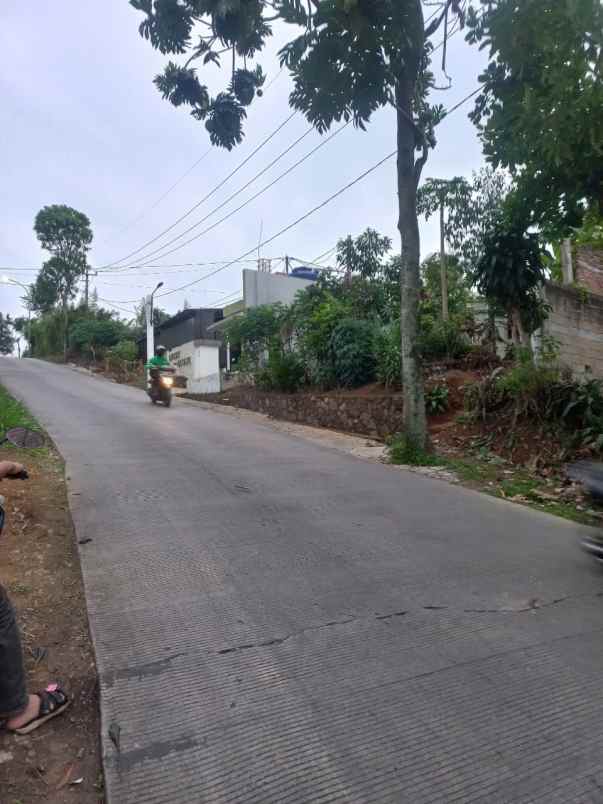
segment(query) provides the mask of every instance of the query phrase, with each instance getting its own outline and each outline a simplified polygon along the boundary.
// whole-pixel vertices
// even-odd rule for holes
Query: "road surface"
[[[365,461],[276,430],[270,424],[178,403],[170,410],[152,407],[141,392],[38,361],[2,360],[0,378],[45,424],[67,461],[71,504],[78,536],[93,539],[80,549],[100,677],[104,758],[109,804],[400,802],[603,802],[603,576],[576,547],[577,526],[434,480]],[[119,751],[107,734],[111,725],[119,727]]]

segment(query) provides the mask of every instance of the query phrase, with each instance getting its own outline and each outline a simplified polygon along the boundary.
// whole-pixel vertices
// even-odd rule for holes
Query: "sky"
[[[287,102],[291,84],[287,71],[280,72],[276,53],[291,31],[280,28],[259,60],[267,74],[265,94],[248,109],[244,142],[230,152],[211,146],[204,125],[162,99],[151,80],[171,57],[158,54],[137,32],[142,15],[125,0],[61,0],[60,4],[2,0],[0,7],[0,88],[4,118],[0,133],[0,275],[26,284],[34,280],[36,270],[46,258],[33,232],[34,215],[46,204],[67,204],[87,214],[95,235],[88,261],[99,273],[92,281],[104,306],[113,305],[123,318],[132,317],[136,301],[163,281],[159,306],[174,314],[187,302],[191,307],[229,304],[241,289],[241,269],[254,263],[228,263],[251,251],[246,260],[257,258],[257,244],[285,228],[395,149],[395,119],[393,109],[379,110],[364,132],[349,125],[289,174],[221,224],[170,254],[165,254],[227,215],[326,139],[312,131],[244,191],[238,191],[310,128],[300,114],[293,116],[221,189],[211,192],[292,114]],[[310,262],[334,246],[339,238],[359,234],[369,226],[390,237],[398,248],[395,161],[391,159],[340,196],[260,250],[262,258],[273,258],[273,270],[283,270],[278,260],[286,254]],[[422,177],[468,176],[483,165],[481,146],[467,114],[473,106],[470,100],[439,126],[437,148],[431,152]],[[462,32],[448,41],[448,71],[453,80],[451,89],[436,93],[435,100],[450,108],[476,88],[486,55],[465,43]],[[21,288],[0,284],[0,312],[22,316]],[[422,253],[424,257],[438,248],[437,220],[421,221]],[[202,69],[203,78],[214,92],[226,86],[226,74],[211,66]],[[159,248],[207,215],[207,220],[169,247]],[[197,209],[173,227],[174,223],[198,203]],[[443,35],[437,32],[432,39],[437,46]],[[172,291],[198,279],[189,289]],[[437,70],[438,86],[447,82]]]

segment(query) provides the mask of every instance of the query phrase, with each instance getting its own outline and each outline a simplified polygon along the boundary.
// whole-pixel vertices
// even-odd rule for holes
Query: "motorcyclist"
[[[169,367],[170,363],[167,357],[167,351],[166,347],[162,345],[158,345],[155,350],[155,355],[147,362],[146,367],[148,369],[157,369]]]

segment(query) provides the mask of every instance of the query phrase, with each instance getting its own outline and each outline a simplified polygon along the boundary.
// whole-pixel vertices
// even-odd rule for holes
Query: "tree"
[[[136,316],[134,320],[130,323],[139,337],[143,336],[146,331],[146,323],[145,302],[143,299],[140,304],[135,307]],[[153,305],[153,326],[158,327],[167,321],[172,316],[160,307]]]
[[[483,253],[476,267],[474,277],[478,291],[491,302],[499,305],[506,311],[512,324],[515,343],[529,348],[529,336],[542,322],[545,312],[538,290],[545,279],[543,259],[544,253],[537,235],[526,231],[525,225],[508,214],[499,219],[485,238]]]
[[[457,249],[461,247],[463,233],[468,226],[472,211],[471,198],[471,189],[469,184],[463,177],[455,177],[449,180],[428,178],[419,190],[417,198],[418,212],[428,219],[434,212],[439,212],[440,226],[440,262],[441,304],[442,318],[445,322],[449,317],[448,289],[446,253],[446,242],[450,243]]]
[[[382,273],[383,269],[383,257],[391,248],[391,239],[368,227],[363,233],[354,239],[351,235],[337,242],[336,260],[339,267],[345,270],[348,284],[353,273],[358,273],[363,279],[370,279]]]
[[[45,302],[49,301],[54,290],[55,298],[52,306],[59,300],[63,309],[64,329],[63,349],[65,362],[67,358],[68,303],[76,295],[77,283],[86,270],[86,256],[93,238],[89,219],[83,213],[64,205],[50,205],[39,211],[35,219],[34,230],[43,248],[51,253],[51,259],[45,262],[35,285]]]
[[[402,240],[401,309],[402,370],[404,393],[404,423],[407,437],[421,447],[426,443],[426,420],[418,338],[418,323],[420,243],[416,205],[417,186],[430,149],[435,145],[434,127],[444,114],[441,107],[430,107],[425,100],[434,78],[428,69],[430,46],[426,40],[454,14],[462,19],[461,0],[444,0],[432,21],[425,25],[421,0],[308,0],[227,0],[130,0],[132,6],[146,15],[138,31],[164,54],[188,54],[182,67],[170,61],[155,83],[163,96],[176,106],[188,105],[195,119],[204,120],[212,143],[230,149],[243,140],[242,126],[248,105],[260,94],[265,75],[259,65],[252,71],[246,63],[262,50],[276,20],[298,28],[297,34],[280,51],[281,64],[289,69],[294,82],[289,105],[302,112],[320,133],[327,131],[334,121],[351,120],[362,129],[377,109],[387,105],[396,109],[397,177],[399,208],[398,226]],[[197,59],[219,66],[222,53],[230,53],[228,88],[212,98],[191,64]]]
[[[73,325],[70,330],[70,339],[72,344],[81,351],[91,353],[94,361],[96,361],[98,351],[107,349],[119,343],[127,333],[127,328],[122,322],[112,319],[82,319]]]
[[[603,209],[603,82],[601,49],[603,41],[603,5],[597,0],[481,0],[481,11],[470,8],[468,14],[468,40],[490,48],[490,61],[480,80],[483,89],[471,116],[479,130],[486,156],[493,165],[507,167],[516,179],[518,190],[529,202],[532,223],[544,228],[549,239],[565,236],[569,226],[579,225],[584,209],[584,201]]]
[[[9,315],[4,316],[1,312],[0,315],[0,353],[5,355],[12,354],[15,344],[15,339],[12,330],[13,324]]]

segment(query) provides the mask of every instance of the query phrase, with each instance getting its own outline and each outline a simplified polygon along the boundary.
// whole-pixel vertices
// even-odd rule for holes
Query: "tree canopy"
[[[468,39],[490,49],[490,61],[480,80],[483,88],[471,117],[478,127],[486,156],[496,166],[501,165],[511,171],[535,223],[558,236],[581,221],[584,200],[603,208],[603,72],[602,68],[603,6],[596,0],[481,0],[481,9],[470,7],[467,17]]]
[[[70,207],[63,205],[53,205],[42,208],[36,215],[34,229],[42,247],[73,270],[79,269],[80,274],[84,270],[87,252],[93,239],[93,235],[89,219],[82,213]]]

